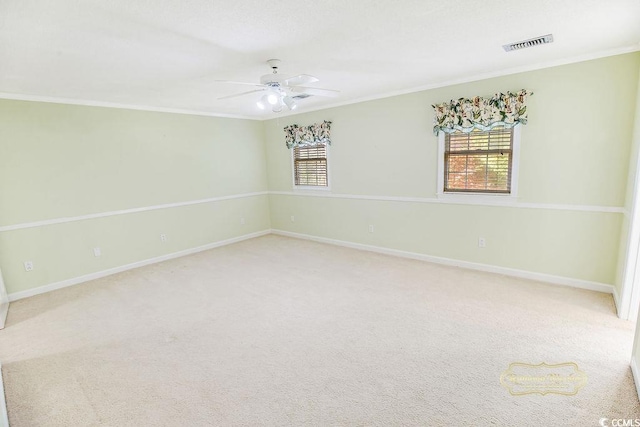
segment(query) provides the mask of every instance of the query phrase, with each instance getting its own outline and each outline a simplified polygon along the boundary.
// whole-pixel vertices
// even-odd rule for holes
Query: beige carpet
[[[0,354],[12,427],[29,426],[442,426],[597,426],[600,418],[640,418],[640,410],[629,366],[633,325],[615,317],[612,297],[607,295],[274,236],[255,239],[12,303],[6,329],[0,331]],[[513,362],[546,363],[575,362],[588,376],[588,384],[574,396],[546,395],[511,396],[499,383],[500,374]]]

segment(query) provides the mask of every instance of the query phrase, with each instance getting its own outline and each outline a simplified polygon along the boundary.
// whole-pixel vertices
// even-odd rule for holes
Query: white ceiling
[[[282,59],[281,74],[307,73],[321,79],[310,86],[341,90],[340,98],[312,97],[299,102],[302,111],[499,74],[640,49],[640,0],[510,0],[436,0],[268,0],[109,0],[0,0],[0,97],[59,101],[259,118],[275,117],[276,113],[258,111],[255,103],[260,94],[226,100],[216,98],[245,91],[251,87],[217,83],[216,78],[254,82],[270,71],[265,61],[271,58]],[[505,54],[501,45],[550,33],[555,37],[555,43]]]

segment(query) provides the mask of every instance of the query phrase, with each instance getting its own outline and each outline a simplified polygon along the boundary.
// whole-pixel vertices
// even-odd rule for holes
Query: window
[[[439,175],[439,193],[470,193],[515,195],[517,176],[517,145],[519,141],[519,126],[510,129],[498,128],[488,131],[474,130],[469,133],[456,132],[451,134],[444,134],[440,141],[441,159],[442,166]]]
[[[328,149],[326,144],[317,144],[319,145],[298,147],[293,148],[293,159],[294,185],[300,187],[328,187]]]

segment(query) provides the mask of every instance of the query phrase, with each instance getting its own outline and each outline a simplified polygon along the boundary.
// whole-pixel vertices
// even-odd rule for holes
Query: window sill
[[[293,191],[296,192],[313,192],[317,191],[328,192],[332,189],[328,186],[295,186],[294,184]]]
[[[437,193],[437,198],[453,202],[461,202],[484,203],[490,204],[493,203],[517,203],[518,198],[517,195],[511,194],[507,194],[475,193],[471,192],[467,193],[463,192],[449,193],[441,193]]]

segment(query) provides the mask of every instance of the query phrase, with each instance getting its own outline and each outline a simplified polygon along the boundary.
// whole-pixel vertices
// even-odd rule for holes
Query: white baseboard
[[[2,375],[2,366],[0,363],[0,427],[9,427],[8,415],[5,396]]]
[[[0,270],[0,329],[4,329],[6,318],[8,311],[9,301],[2,275],[2,273]]]
[[[128,264],[73,278],[53,283],[22,291],[9,294],[9,301],[14,301],[70,286],[97,279],[125,271],[156,263],[188,255],[207,250],[270,234],[270,229],[248,234],[221,241],[215,242],[201,246],[180,251]]]
[[[620,300],[618,292],[616,287],[614,285],[612,295],[613,295],[614,303],[616,308],[616,312],[618,315],[618,317],[622,318],[621,313],[622,315],[621,311]]]
[[[632,356],[631,362],[630,365],[632,372],[633,378],[635,385],[638,397],[640,400],[640,372],[638,369],[638,365],[637,367],[635,356]]]
[[[10,302],[0,302],[0,329],[4,329],[6,318],[8,313],[9,303]]]
[[[272,234],[302,239],[368,251],[400,257],[426,261],[446,265],[522,278],[560,285],[596,291],[615,295],[615,288],[613,285],[585,280],[509,268],[434,256],[388,248],[345,241],[321,237],[275,229],[271,229]]]
[[[149,259],[61,281],[22,291],[9,294],[9,301],[14,301],[104,277],[128,270],[180,257],[272,233],[278,235],[314,241],[373,252],[436,263],[446,265],[534,280],[560,285],[602,292],[612,294],[617,306],[618,300],[616,289],[613,285],[572,278],[491,265],[446,258],[382,247],[351,242],[274,229],[249,234]]]

